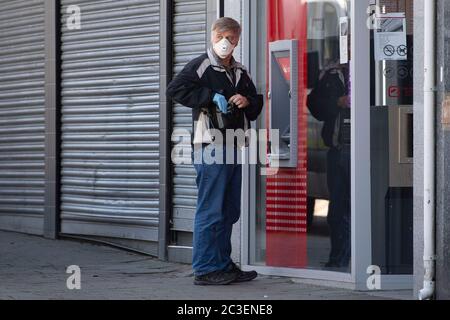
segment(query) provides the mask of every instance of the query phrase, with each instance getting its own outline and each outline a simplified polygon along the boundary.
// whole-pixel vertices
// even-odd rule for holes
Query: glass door
[[[371,30],[371,109],[370,113],[371,145],[372,251],[372,260],[383,275],[411,275],[413,271],[413,110],[413,0],[379,0],[372,6],[373,22]]]
[[[274,1],[258,1],[257,15],[260,19],[258,25],[267,27],[264,33],[259,27],[257,35],[256,66],[266,66],[256,71],[259,90],[266,93],[266,112],[259,128],[270,129],[267,147],[268,164],[256,167],[256,208],[249,225],[249,264],[271,268],[328,271],[350,275],[352,254],[351,245],[351,99],[350,50],[351,2],[344,0],[312,1],[278,0]],[[272,136],[271,131],[277,131],[278,141]]]
[[[278,135],[267,134],[268,143],[262,147],[269,161],[265,165],[248,166],[243,198],[251,200],[244,209],[242,233],[243,237],[242,260],[244,268],[253,268],[264,274],[282,275],[350,283],[353,288],[360,290],[409,288],[411,284],[410,271],[411,231],[409,217],[411,206],[412,118],[410,101],[412,50],[412,14],[411,0],[384,0],[386,13],[405,12],[407,25],[386,24],[374,31],[372,8],[383,1],[365,0],[250,0],[248,8],[251,17],[247,27],[247,46],[253,48],[247,59],[258,90],[266,95],[266,111],[258,124],[258,129],[278,129]],[[409,51],[407,59],[387,62],[375,59],[376,44],[382,43],[382,38],[374,39],[375,32],[388,28],[395,32],[406,30],[406,49],[399,42],[394,52],[399,57]],[[392,50],[382,50],[377,53],[391,54]],[[373,278],[375,286],[368,287]],[[396,96],[400,90],[403,96]]]

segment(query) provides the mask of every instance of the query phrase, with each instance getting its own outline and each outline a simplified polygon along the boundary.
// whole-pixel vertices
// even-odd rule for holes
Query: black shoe
[[[349,263],[345,263],[331,262],[330,261],[326,263],[324,267],[328,270],[331,271],[345,272],[349,272],[350,271],[349,267]]]
[[[209,285],[227,285],[233,282],[237,279],[238,275],[235,273],[231,273],[220,271],[216,271],[203,275],[199,276],[195,276],[194,283],[196,285],[200,285],[204,286]]]
[[[232,262],[227,273],[233,273],[237,275],[237,277],[235,281],[234,282],[238,283],[242,282],[246,282],[254,280],[258,275],[256,271],[243,271],[233,262]]]
[[[328,261],[325,265],[324,267],[327,268],[339,268],[340,266],[337,262],[333,261]]]

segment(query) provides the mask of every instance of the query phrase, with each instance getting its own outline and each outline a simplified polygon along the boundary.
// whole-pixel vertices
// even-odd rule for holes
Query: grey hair
[[[227,31],[232,31],[236,33],[240,36],[242,31],[241,25],[235,20],[231,18],[227,17],[222,17],[215,21],[212,26],[212,31],[224,32]]]

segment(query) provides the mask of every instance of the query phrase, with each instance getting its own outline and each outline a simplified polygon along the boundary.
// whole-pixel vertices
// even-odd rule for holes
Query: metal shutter
[[[45,75],[44,0],[23,0],[19,1],[1,0],[0,5],[0,155],[0,229],[43,235],[45,177]]]
[[[62,233],[92,237],[140,250],[153,254],[157,254],[159,202],[159,38],[160,25],[159,0],[113,0],[108,1],[62,0],[62,176],[61,205]],[[68,30],[65,22],[68,16],[67,9],[69,5],[78,5],[81,10],[81,30]]]
[[[183,68],[186,63],[205,52],[206,48],[206,19],[207,7],[206,0],[196,1],[174,0],[174,23],[173,27],[174,33],[174,70],[175,76]],[[173,199],[173,220],[172,230],[192,232],[197,196],[197,191],[195,181],[196,174],[192,165],[174,165],[173,170],[173,184],[174,188]],[[180,105],[175,105],[173,112],[173,127],[174,131],[173,140],[175,148],[185,148],[185,155],[188,155],[190,160],[191,147],[190,142],[190,133],[192,130],[192,114],[190,109]],[[189,130],[189,135],[178,135],[176,130]]]

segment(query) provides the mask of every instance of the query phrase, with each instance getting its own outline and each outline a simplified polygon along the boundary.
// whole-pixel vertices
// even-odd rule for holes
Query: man
[[[327,156],[327,176],[330,199],[329,210],[327,219],[330,229],[331,237],[331,249],[328,261],[325,268],[344,269],[348,268],[351,255],[350,222],[350,151],[350,115],[349,70],[347,65],[342,65],[338,62],[334,62],[323,70],[316,86],[308,97],[307,105],[312,115],[318,120],[324,122],[322,137],[325,144],[329,149]]]
[[[227,141],[225,130],[244,130],[249,127],[249,122],[257,119],[263,108],[263,97],[257,94],[255,86],[245,68],[233,58],[233,52],[240,40],[241,30],[240,24],[231,18],[221,18],[212,25],[211,46],[206,53],[189,62],[175,79],[168,86],[167,95],[180,104],[192,108],[193,128],[194,164],[197,174],[198,199],[194,227],[193,252],[193,267],[195,276],[194,285],[225,285],[234,282],[250,281],[257,277],[256,271],[246,272],[239,269],[231,259],[231,237],[233,225],[240,219],[240,208],[242,166],[237,164],[238,144],[234,138]],[[228,159],[231,154],[234,163],[208,162],[197,152],[204,154],[213,145],[212,155],[220,154]],[[208,133],[204,129],[213,126],[222,133],[222,139],[215,140],[216,136],[212,134],[207,139]]]

